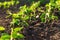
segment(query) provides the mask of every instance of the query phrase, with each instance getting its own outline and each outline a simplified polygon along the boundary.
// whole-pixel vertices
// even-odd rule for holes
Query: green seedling
[[[31,6],[27,6],[28,5],[20,6],[20,8],[19,8],[19,12],[16,13],[13,13],[10,10],[7,10],[7,13],[9,14],[9,16],[7,16],[7,18],[11,16],[12,17],[12,21],[11,21],[11,34],[10,35],[6,33],[4,33],[1,35],[0,40],[12,40],[16,38],[20,38],[21,39],[21,38],[24,38],[24,35],[22,33],[18,33],[21,32],[22,29],[23,29],[23,27],[25,27],[25,26],[28,27],[29,25],[27,21],[30,21],[30,20],[32,21],[32,20],[36,20],[36,15],[39,14],[38,12],[36,14],[37,8],[39,9],[39,11],[41,11],[41,9],[39,9],[40,7],[39,7],[40,6],[40,1],[33,3]],[[56,0],[56,1],[55,0],[50,0],[50,3],[46,4],[45,7],[46,7],[46,10],[42,11],[41,15],[40,15],[40,20],[41,20],[41,22],[46,23],[48,21],[48,22],[51,20],[53,21],[53,20],[57,20],[58,19],[58,17],[54,15],[54,13],[52,13],[52,8],[54,10],[56,8],[60,9],[60,4],[58,4],[60,2],[59,0]],[[9,8],[10,6],[13,6],[13,5],[20,3],[18,1],[14,1],[12,0],[12,1],[8,1],[8,2],[6,1],[2,3],[2,2],[0,2],[0,7],[4,6],[4,8]],[[5,28],[1,26],[0,26],[0,31],[4,31],[5,30]],[[15,25],[19,27],[15,27]],[[22,27],[20,27],[21,25]],[[59,6],[57,7],[57,6]],[[38,7],[39,7],[39,8]]]
[[[14,5],[16,5],[20,2],[18,1],[6,1],[4,2],[0,2],[0,7],[4,6],[2,7],[7,8],[8,8]]]
[[[52,21],[58,19],[58,17],[56,16],[54,16],[53,12],[52,14],[52,9],[54,9],[54,0],[53,1],[51,0],[49,4],[46,5],[46,11],[43,13],[42,14],[40,17],[41,21],[46,23],[48,20],[48,23],[51,19]],[[52,3],[53,3],[53,4],[52,5]]]
[[[24,38],[24,35],[19,33],[17,33],[23,29],[23,27],[18,27],[14,29],[12,35],[14,38]]]
[[[32,14],[34,18],[35,14],[35,12],[34,9],[35,11],[38,6],[39,6],[40,2],[39,0],[38,2],[34,3],[29,7],[25,6],[27,5],[22,6],[18,9],[20,9],[20,11],[16,13],[12,13],[8,11],[8,13],[12,16],[12,20],[11,24],[13,25],[14,23],[14,25],[25,26],[29,26],[29,25],[26,21],[30,19],[31,21],[32,16],[31,16],[31,12],[33,12],[34,14]]]
[[[18,32],[20,31],[24,28],[22,27],[16,27],[18,28],[13,28],[15,29],[11,28],[11,35],[10,35],[6,33],[2,33],[1,38],[0,36],[0,40],[12,40],[16,38],[20,38],[20,39],[24,38],[24,35]]]

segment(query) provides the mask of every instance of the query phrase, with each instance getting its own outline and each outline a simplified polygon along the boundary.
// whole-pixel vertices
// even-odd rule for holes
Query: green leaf
[[[12,14],[12,17],[15,18],[19,18],[19,15],[17,14]]]
[[[58,19],[58,17],[53,15],[52,14],[52,19]]]
[[[19,15],[23,15],[24,14],[24,10],[21,10],[19,13]]]
[[[23,25],[25,26],[29,26],[29,24],[25,21],[23,21]]]
[[[2,26],[0,26],[0,31],[2,31],[6,29]]]
[[[12,24],[20,25],[19,24],[19,20],[17,19],[12,19],[11,25]]]
[[[10,35],[6,34],[3,34],[1,37],[2,40],[9,40],[10,39]]]
[[[7,2],[6,1],[2,4],[5,6],[6,6]]]
[[[24,35],[22,34],[17,33],[17,38],[24,38]]]
[[[11,1],[11,5],[14,5],[15,1]]]
[[[36,9],[40,4],[40,1],[37,2],[32,4],[30,8],[32,10]]]
[[[40,17],[41,18],[45,18],[45,15],[47,14],[43,13],[42,14]]]
[[[46,20],[45,19],[45,15],[47,14],[43,13],[42,13],[41,17],[40,15],[41,22],[45,22]]]
[[[0,1],[0,6],[1,8],[2,4]]]
[[[45,22],[46,21],[44,17],[43,19],[42,17],[41,22]]]
[[[16,4],[19,4],[19,1],[16,1]]]
[[[16,32],[13,32],[12,36],[14,37],[12,38],[24,38],[24,35]]]
[[[14,31],[12,34],[13,38],[17,38],[17,32]]]
[[[22,27],[18,27],[13,30],[17,32],[22,30],[24,28]]]
[[[26,16],[22,19],[27,20],[29,19],[29,16]]]
[[[25,5],[23,6],[21,6],[20,9],[21,9],[19,13],[20,15],[24,15],[25,13],[26,11],[27,13],[27,6]]]

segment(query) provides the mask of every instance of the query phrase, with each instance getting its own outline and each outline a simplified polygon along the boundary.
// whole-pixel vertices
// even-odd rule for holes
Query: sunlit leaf
[[[17,32],[18,31],[20,31],[24,28],[22,27],[18,27],[13,30]]]
[[[12,17],[15,18],[19,18],[19,15],[17,14],[13,14]]]
[[[17,38],[24,38],[24,35],[22,34],[17,33]]]
[[[6,29],[2,26],[0,26],[0,31],[2,31]]]
[[[8,2],[4,2],[3,5],[5,6],[7,3]]]
[[[0,6],[1,8],[2,4],[0,1]]]
[[[36,9],[40,4],[40,1],[37,2],[32,4],[30,8],[32,10]]]

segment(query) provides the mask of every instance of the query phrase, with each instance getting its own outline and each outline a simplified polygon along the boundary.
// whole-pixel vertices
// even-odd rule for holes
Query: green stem
[[[9,40],[13,40],[13,35],[12,37],[13,29],[12,27],[11,29],[11,39]]]

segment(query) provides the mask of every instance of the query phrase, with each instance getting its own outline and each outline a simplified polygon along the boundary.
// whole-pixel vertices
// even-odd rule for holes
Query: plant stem
[[[9,40],[13,40],[12,34],[13,32],[13,28],[11,28],[11,39]]]

